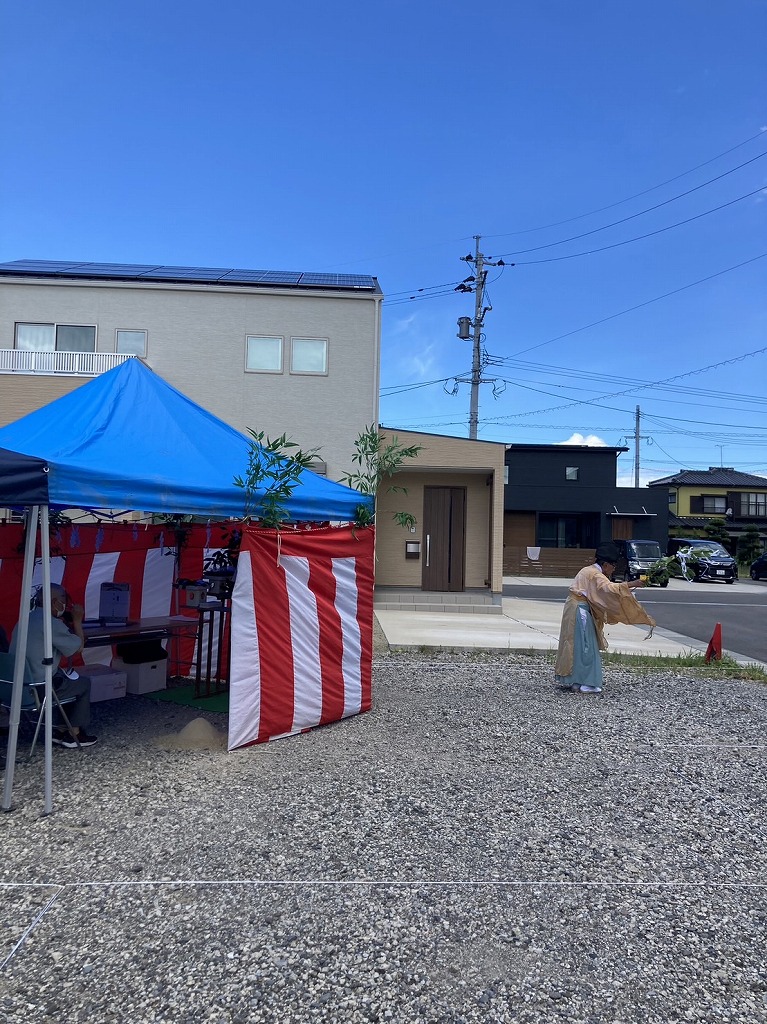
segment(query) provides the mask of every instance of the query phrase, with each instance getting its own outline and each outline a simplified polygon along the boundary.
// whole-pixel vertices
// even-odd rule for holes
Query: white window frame
[[[290,354],[290,375],[327,376],[329,371],[329,339],[321,337],[291,337]],[[321,343],[324,347],[324,369],[320,370],[294,369],[294,354],[296,342],[306,342]]]
[[[98,352],[98,324],[82,324],[29,321],[16,321],[14,328],[14,348],[18,351],[65,352],[80,352],[89,354]],[[57,345],[59,328],[67,328],[70,327],[92,329],[94,345],[93,350],[82,350],[60,349]],[[54,344],[52,349],[34,349],[20,348],[18,344],[18,329],[25,326],[40,327],[50,327],[53,332],[53,340]]]
[[[250,373],[282,374],[284,371],[284,336],[247,335],[245,349],[245,372]],[[248,366],[249,353],[251,341],[275,341],[279,343],[279,368],[268,368],[252,367]]]
[[[140,358],[146,358],[148,347],[148,332],[146,329],[132,328],[115,328],[115,354],[137,355]],[[124,333],[137,334],[142,334],[144,338],[143,352],[121,352],[119,345],[119,336]]]

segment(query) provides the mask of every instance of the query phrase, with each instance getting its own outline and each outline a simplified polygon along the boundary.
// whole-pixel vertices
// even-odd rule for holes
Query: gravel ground
[[[767,688],[757,683],[698,680],[671,670],[643,672],[607,665],[605,695],[594,698],[561,693],[552,684],[551,657],[513,654],[390,654],[378,644],[373,712],[296,737],[240,751],[161,749],[155,737],[178,732],[200,712],[135,697],[94,706],[94,727],[103,741],[87,751],[54,751],[55,814],[42,818],[42,754],[17,769],[14,813],[2,816],[0,1020],[14,1024],[61,1021],[244,1024],[252,1022],[582,1022],[586,1024],[687,1021],[767,1022],[767,972],[763,956],[767,911],[767,854],[763,808]],[[207,720],[223,732],[226,717],[207,713]]]

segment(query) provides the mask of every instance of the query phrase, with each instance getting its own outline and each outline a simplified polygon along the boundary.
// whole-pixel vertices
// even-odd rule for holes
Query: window
[[[726,512],[726,496],[711,496],[703,495],[703,514],[713,514],[724,515]]]
[[[73,325],[16,323],[16,348],[30,351],[96,352],[96,326],[85,326]]]
[[[17,349],[36,351],[53,351],[55,347],[55,326],[51,324],[38,324],[16,323],[16,340],[15,345]]]
[[[743,504],[747,506],[746,516],[767,517],[767,493],[747,493],[743,495],[744,500]]]
[[[578,479],[579,471],[578,467],[566,467],[566,480],[571,481],[577,481]]]
[[[677,503],[676,502],[677,496],[675,491],[669,491],[668,498],[669,505],[673,505]]]
[[[545,548],[573,548],[579,546],[579,517],[572,515],[560,515],[553,513],[540,513],[539,518],[537,536],[537,544]]]
[[[298,338],[291,338],[291,355],[290,372],[298,374],[327,374],[328,354],[328,339]]]
[[[147,347],[147,330],[134,330],[118,329],[116,332],[116,353],[139,356],[145,356]]]
[[[282,373],[283,367],[283,339],[278,337],[247,336],[246,341],[246,371]]]

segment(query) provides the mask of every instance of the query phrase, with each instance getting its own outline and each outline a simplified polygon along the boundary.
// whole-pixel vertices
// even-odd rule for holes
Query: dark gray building
[[[504,507],[504,572],[522,572],[529,563],[537,563],[543,574],[569,573],[591,560],[596,545],[604,539],[655,539],[665,552],[668,536],[668,497],[657,489],[617,487],[617,456],[628,449],[623,447],[528,444],[508,445],[505,457],[507,473]]]

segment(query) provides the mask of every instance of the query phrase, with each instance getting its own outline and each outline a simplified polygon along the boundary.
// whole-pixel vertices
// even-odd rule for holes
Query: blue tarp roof
[[[234,477],[246,474],[251,443],[244,435],[200,407],[136,359],[131,359],[40,409],[0,429],[0,472],[0,503],[7,505],[48,504],[66,508],[132,509],[150,512],[180,513],[223,518],[245,515],[245,492],[233,483]],[[373,501],[356,491],[304,469],[300,482],[287,502],[291,521],[354,521],[356,506]]]

